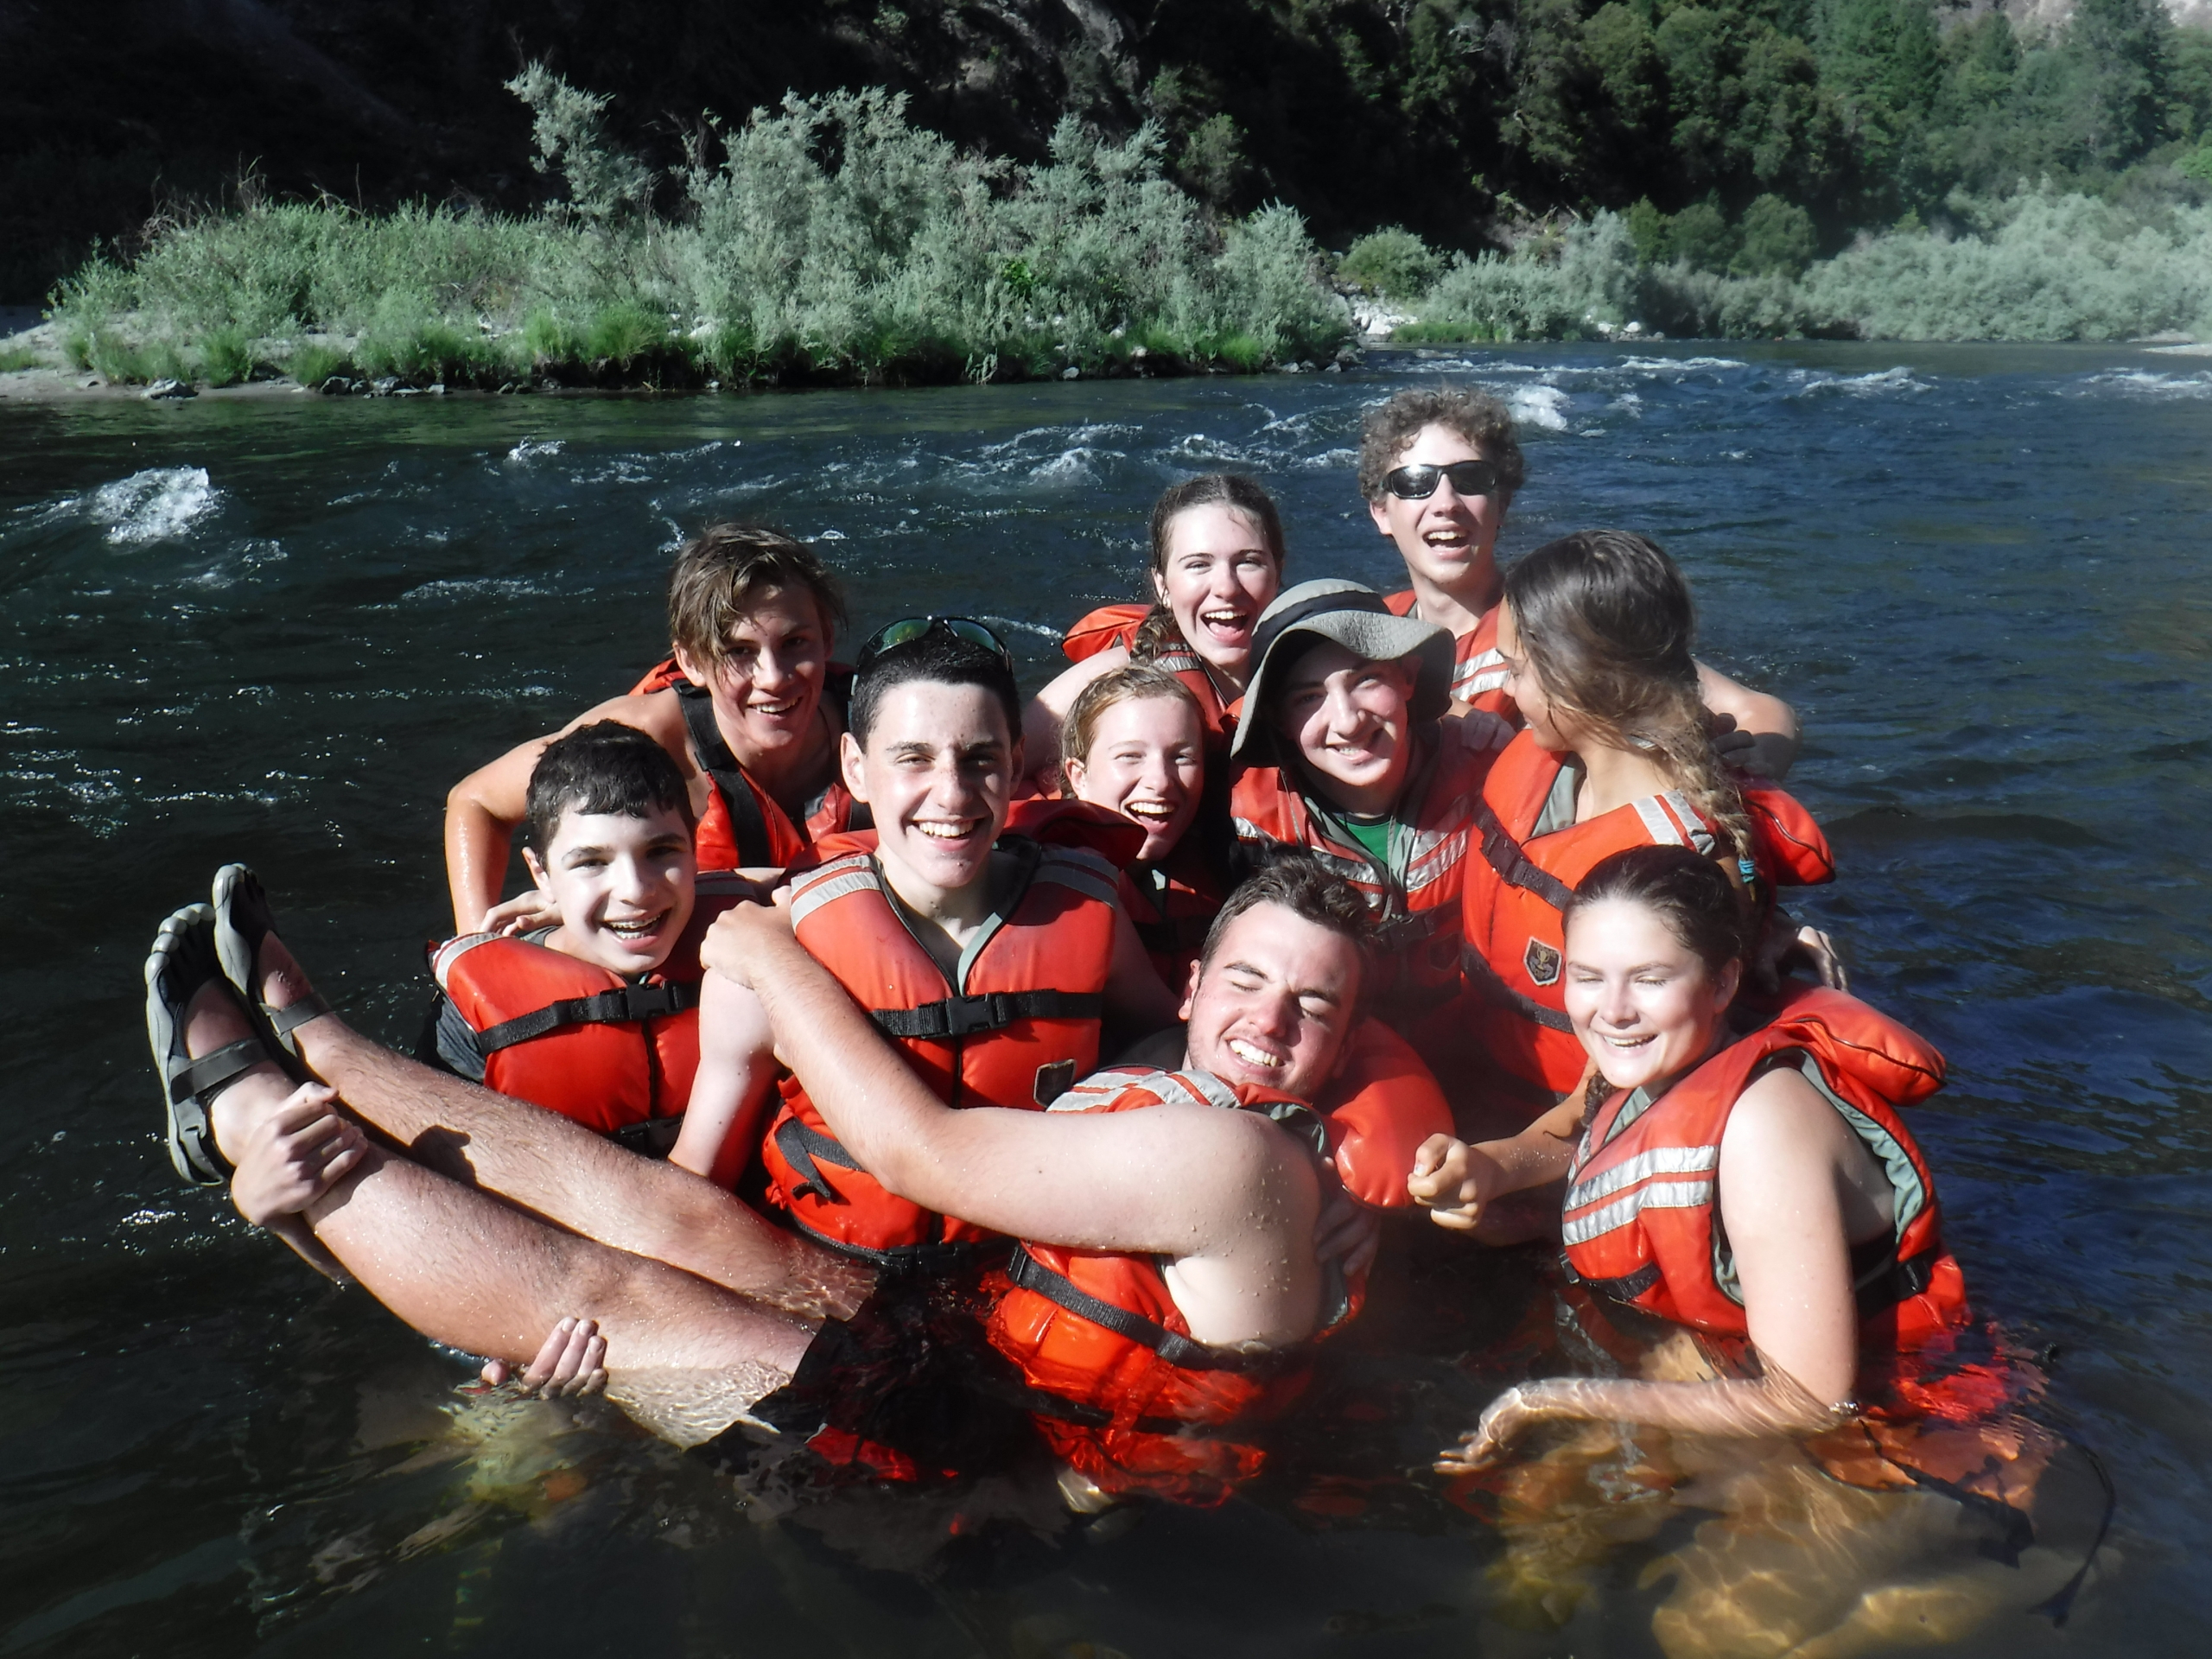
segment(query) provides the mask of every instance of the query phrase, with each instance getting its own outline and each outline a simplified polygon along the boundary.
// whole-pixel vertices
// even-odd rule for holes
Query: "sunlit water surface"
[[[139,969],[154,923],[232,857],[261,869],[317,977],[367,1029],[406,1041],[423,1003],[422,943],[442,929],[439,823],[445,788],[471,766],[621,688],[661,650],[658,583],[678,535],[714,517],[764,518],[822,541],[849,581],[859,626],[926,608],[1001,620],[1033,684],[1052,668],[1055,629],[1094,601],[1134,594],[1145,510],[1163,484],[1204,468],[1254,472],[1283,500],[1296,574],[1392,577],[1351,482],[1359,409],[1418,374],[1473,377],[1512,401],[1531,463],[1503,551],[1602,522],[1653,531],[1693,575],[1710,659],[1796,702],[1809,736],[1793,786],[1830,827],[1843,874],[1803,908],[1844,938],[1861,990],[1948,1052],[1953,1086],[1916,1116],[1977,1299],[2026,1347],[2056,1346],[2049,1418],[2103,1459],[2120,1496],[2113,1533],[2066,1630],[2025,1611],[2078,1560],[2079,1536],[1911,1601],[1887,1636],[1804,1649],[1833,1654],[1946,1635],[1975,1653],[2201,1650],[2212,1407],[2208,857],[2212,375],[2200,360],[2133,350],[1664,347],[1482,352],[1350,376],[668,401],[519,398],[0,409],[0,804],[8,902],[0,1021],[0,1654],[461,1651],[1089,1655],[1653,1653],[1655,1605],[1675,1652],[1777,1652],[1834,1623],[1822,1586],[1912,1580],[1932,1498],[1863,1513],[1815,1493],[1800,1528],[1716,1529],[1725,1468],[1669,1498],[1634,1441],[1520,1490],[1559,1526],[1501,1529],[1494,1498],[1454,1504],[1420,1463],[1501,1383],[1552,1306],[1541,1265],[1398,1238],[1370,1329],[1333,1361],[1324,1433],[1292,1445],[1280,1478],[1229,1506],[1077,1533],[1027,1492],[781,1509],[619,1425],[514,1405],[453,1414],[462,1366],[170,1179],[140,1025]],[[2063,1506],[2085,1534],[2100,1500],[2079,1472]]]

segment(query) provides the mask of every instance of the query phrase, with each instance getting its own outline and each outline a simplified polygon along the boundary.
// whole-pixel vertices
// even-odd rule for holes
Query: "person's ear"
[[[847,791],[856,802],[866,803],[868,799],[861,747],[851,733],[848,731],[839,734],[839,762],[841,773]]]
[[[1367,504],[1373,522],[1376,529],[1384,537],[1395,540],[1395,535],[1389,518],[1388,495],[1385,492],[1370,499]]]
[[[679,670],[692,686],[711,690],[715,676],[711,665],[702,666],[689,650],[680,643],[672,646],[673,656]]]
[[[521,852],[525,868],[534,884],[540,892],[550,896],[551,891],[549,873],[544,864],[534,849],[525,846]]]
[[[1150,572],[1150,579],[1156,602],[1163,610],[1169,606],[1164,572],[1156,569]]]
[[[1083,780],[1087,772],[1087,768],[1083,760],[1062,757],[1059,766],[1065,791],[1070,796],[1079,797]]]
[[[1178,1011],[1177,1018],[1186,1024],[1191,1020],[1197,994],[1204,969],[1203,961],[1193,962],[1191,967],[1183,999]]]
[[[1740,960],[1732,960],[1724,964],[1717,978],[1715,988],[1715,1014],[1724,1013],[1730,1007],[1741,982],[1743,965]]]

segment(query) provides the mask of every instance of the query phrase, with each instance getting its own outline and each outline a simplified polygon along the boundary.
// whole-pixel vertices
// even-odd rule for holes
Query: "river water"
[[[1804,1652],[1882,1651],[1913,1635],[1985,1654],[2192,1650],[2211,1608],[2202,1486],[2212,1456],[2212,364],[2136,348],[1665,347],[1469,352],[1342,376],[766,397],[0,406],[0,856],[8,870],[0,1088],[0,1653],[782,1652],[1005,1655],[1655,1653],[1652,1613],[1674,1591],[1673,1652],[1780,1652],[1840,1615],[1779,1612],[1724,1570],[1737,1558],[1799,1595],[1837,1575],[1834,1535],[1904,1536],[1883,1514],[1765,1538],[1691,1494],[1619,1525],[1602,1471],[1580,1478],[1582,1532],[1541,1547],[1414,1469],[1500,1382],[1492,1344],[1548,1306],[1539,1265],[1399,1236],[1373,1335],[1338,1362],[1329,1445],[1285,1459],[1300,1471],[1225,1507],[1077,1533],[1020,1492],[782,1508],[626,1429],[541,1406],[452,1411],[463,1368],[170,1178],[141,1028],[140,965],[155,923],[232,857],[258,868],[317,979],[365,1029],[409,1041],[423,1001],[421,945],[444,925],[438,830],[445,788],[474,764],[621,688],[661,650],[658,583],[677,536],[715,516],[760,517],[827,543],[863,627],[925,608],[1001,619],[1033,684],[1053,665],[1053,630],[1094,601],[1134,595],[1146,507],[1164,483],[1198,469],[1250,470],[1283,501],[1295,575],[1392,575],[1351,483],[1359,408],[1419,374],[1474,378],[1511,399],[1530,461],[1501,551],[1600,522],[1653,532],[1692,574],[1709,660],[1796,702],[1808,736],[1792,786],[1830,828],[1843,874],[1802,907],[1842,938],[1860,991],[1946,1049],[1954,1082],[1914,1120],[1942,1179],[1950,1236],[1980,1303],[2023,1347],[2054,1351],[2047,1420],[2101,1460],[2119,1496],[2113,1530],[2065,1630],[2026,1610],[2077,1564],[2101,1502],[2079,1457],[2023,1565],[1959,1567],[1972,1618],[1933,1590],[1885,1636]],[[1733,1637],[1729,1608],[1783,1635]],[[1681,1615],[1688,1584],[1720,1587]]]

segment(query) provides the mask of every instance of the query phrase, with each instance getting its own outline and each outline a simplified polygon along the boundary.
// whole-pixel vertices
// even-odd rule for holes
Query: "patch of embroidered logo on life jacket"
[[[1532,982],[1547,988],[1558,981],[1561,967],[1561,952],[1532,936],[1524,952],[1524,966]]]
[[[1072,1058],[1039,1066],[1036,1072],[1033,1094],[1035,1103],[1040,1107],[1048,1107],[1072,1087],[1075,1082],[1077,1063]]]

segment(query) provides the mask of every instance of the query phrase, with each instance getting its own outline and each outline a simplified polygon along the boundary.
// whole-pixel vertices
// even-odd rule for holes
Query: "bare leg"
[[[318,1077],[336,1088],[351,1110],[407,1147],[412,1159],[457,1182],[483,1188],[613,1249],[664,1262],[759,1300],[812,1317],[850,1315],[873,1287],[869,1269],[772,1224],[732,1194],[680,1168],[636,1156],[560,1115],[499,1095],[393,1053],[359,1035],[332,1014],[310,1020],[296,1033],[302,1055]],[[274,1007],[284,1007],[312,988],[304,972],[273,933],[260,944],[261,998]],[[220,1141],[225,1119],[219,1098],[215,1128]]]
[[[488,1196],[372,1146],[359,1164],[307,1210],[316,1243],[385,1306],[423,1333],[469,1351],[515,1362],[527,1361],[560,1318],[582,1312],[595,1317],[608,1344],[608,1395],[656,1431],[683,1445],[711,1438],[791,1377],[819,1324],[770,1309],[663,1263],[619,1251],[532,1218]],[[290,1084],[273,1065],[263,1065],[224,1090],[218,1099],[218,1134],[236,1147],[289,1096]],[[244,1015],[219,985],[196,997],[186,1020],[188,1051],[201,1055],[248,1033]]]

